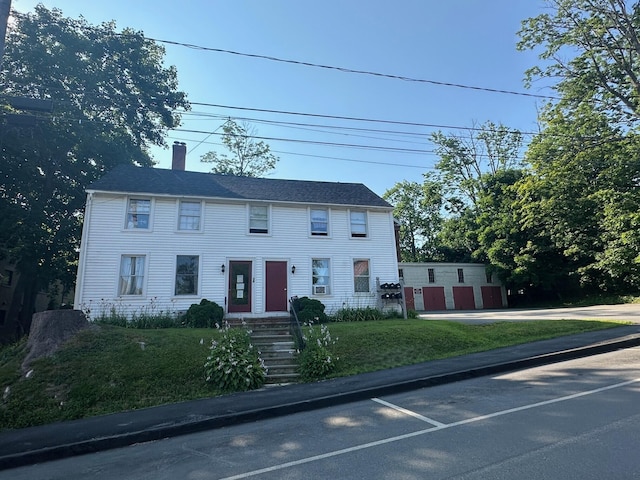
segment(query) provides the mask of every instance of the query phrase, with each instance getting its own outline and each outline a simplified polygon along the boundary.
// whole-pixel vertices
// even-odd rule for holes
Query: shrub
[[[385,314],[376,308],[370,307],[358,308],[347,307],[339,309],[331,318],[334,322],[346,322],[369,321],[382,320],[386,318]],[[397,316],[394,313],[393,316]]]
[[[307,325],[306,333],[303,337],[306,343],[306,348],[300,352],[298,368],[300,375],[301,381],[312,381],[321,379],[326,377],[336,369],[339,358],[331,351],[339,338],[332,339],[331,335],[327,326],[322,324],[317,328],[311,323]]]
[[[303,323],[307,323],[311,322],[318,323],[324,323],[329,319],[324,312],[326,306],[316,299],[312,299],[308,297],[302,297],[293,299],[293,307],[297,314],[299,321]]]
[[[224,392],[244,391],[259,388],[264,384],[267,370],[258,350],[251,344],[249,331],[243,328],[230,328],[226,325],[221,329],[222,335],[218,341],[213,340],[210,349],[210,353],[205,363],[206,381],[211,383]]]
[[[199,304],[192,304],[185,314],[183,319],[185,326],[196,328],[211,328],[221,324],[224,314],[223,308],[216,303],[203,298]]]

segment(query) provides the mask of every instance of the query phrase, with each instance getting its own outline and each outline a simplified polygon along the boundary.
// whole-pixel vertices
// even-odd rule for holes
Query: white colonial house
[[[288,310],[288,299],[293,296],[318,298],[330,312],[345,307],[379,306],[376,282],[398,282],[398,272],[392,206],[362,184],[253,178],[184,171],[185,145],[174,145],[173,169],[142,168],[128,165],[118,167],[88,187],[74,305],[78,309],[91,309],[94,314],[113,306],[128,314],[151,308],[179,312],[204,299],[218,302],[230,317],[255,317],[285,314]]]
[[[505,288],[496,277],[488,273],[487,265],[474,263],[456,263],[434,262],[432,263],[399,263],[399,269],[404,287],[404,292],[407,308],[411,310],[424,311],[453,310],[464,310],[502,308],[507,307],[507,293]]]

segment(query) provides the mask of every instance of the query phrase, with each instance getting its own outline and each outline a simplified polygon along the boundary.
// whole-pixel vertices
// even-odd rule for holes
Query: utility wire
[[[342,72],[373,76],[413,82],[480,91],[529,97],[551,100],[551,99],[558,100],[558,97],[506,90],[453,83],[426,79],[422,79],[398,75],[334,66],[281,58],[277,57],[258,54],[247,53],[224,49],[203,46],[175,41],[145,37],[148,39],[160,43],[185,47],[191,49],[221,53],[252,58],[256,58],[278,62],[305,66],[339,71]]]

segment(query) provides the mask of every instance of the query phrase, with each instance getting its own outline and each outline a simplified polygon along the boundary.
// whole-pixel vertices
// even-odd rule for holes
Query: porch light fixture
[[[224,273],[225,273],[225,264],[222,264],[221,267],[221,272]]]
[[[295,274],[295,273],[296,268],[294,264],[291,268],[291,273],[294,274]]]

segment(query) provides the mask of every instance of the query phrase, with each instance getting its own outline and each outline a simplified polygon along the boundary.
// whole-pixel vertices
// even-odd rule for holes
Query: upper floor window
[[[370,292],[370,277],[369,260],[365,259],[359,259],[353,261],[354,275],[354,291],[357,293]]]
[[[199,256],[182,255],[178,255],[176,265],[175,295],[197,295],[198,291],[198,282],[199,260]]]
[[[435,283],[435,269],[433,268],[428,268],[428,272],[427,270],[428,276],[428,283]]]
[[[328,209],[311,209],[310,214],[310,219],[311,235],[318,236],[328,236]]]
[[[365,211],[350,211],[350,225],[351,237],[367,237],[367,216]]]
[[[251,205],[249,211],[249,232],[254,233],[269,234],[269,207],[261,205]]]
[[[464,272],[462,268],[458,268],[457,270],[458,282],[460,283],[464,283]]]
[[[126,255],[121,257],[121,265],[118,291],[120,295],[142,295],[143,287],[145,264],[145,256],[132,256]]]
[[[493,283],[493,277],[492,273],[488,272],[486,274],[486,283]]]
[[[200,230],[201,220],[201,202],[191,201],[180,201],[178,227],[179,230],[189,230],[196,231]]]
[[[128,202],[126,224],[126,229],[150,229],[151,199],[144,199],[130,198]]]

